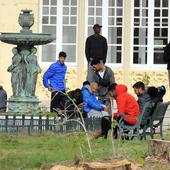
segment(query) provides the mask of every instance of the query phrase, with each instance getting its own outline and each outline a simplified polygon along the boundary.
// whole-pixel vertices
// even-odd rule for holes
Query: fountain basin
[[[24,34],[22,33],[0,33],[0,40],[5,43],[17,45],[21,46],[26,45],[30,46],[37,45],[42,45],[52,42],[52,41],[56,39],[55,38],[53,35],[49,34],[33,33]]]

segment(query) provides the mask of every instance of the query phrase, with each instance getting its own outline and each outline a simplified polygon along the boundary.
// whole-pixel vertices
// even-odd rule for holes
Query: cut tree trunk
[[[152,139],[151,141],[150,139],[149,146],[149,156],[152,156],[157,158],[164,159],[170,161],[170,141],[162,140],[158,140]]]

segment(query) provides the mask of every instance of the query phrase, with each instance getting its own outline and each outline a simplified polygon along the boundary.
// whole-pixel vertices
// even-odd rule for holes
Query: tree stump
[[[157,158],[162,159],[169,161],[170,161],[170,141],[162,140],[158,140],[152,139],[151,141],[150,139],[149,146],[149,156]]]
[[[115,161],[107,162],[83,162],[76,166],[69,166],[57,165],[50,169],[53,170],[132,170],[131,165],[131,163],[127,160],[113,160]]]

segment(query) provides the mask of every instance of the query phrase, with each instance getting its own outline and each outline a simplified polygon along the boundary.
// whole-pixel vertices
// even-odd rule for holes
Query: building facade
[[[50,64],[56,60],[60,51],[66,51],[68,55],[66,63],[68,67],[67,80],[67,86],[70,90],[81,86],[86,77],[87,64],[84,50],[86,38],[93,33],[92,26],[97,23],[102,25],[102,35],[106,37],[108,42],[108,48],[107,65],[113,69],[115,76],[117,82],[126,84],[132,93],[132,86],[136,81],[143,80],[149,84],[158,86],[164,84],[168,89],[168,80],[166,66],[163,61],[163,47],[169,42],[170,36],[170,4],[169,0],[85,0],[12,0],[0,1],[0,32],[19,32],[18,16],[21,9],[29,9],[33,10],[35,21],[33,28],[33,32],[37,32],[50,33],[56,36],[56,40],[49,44],[38,48],[37,58],[44,73]],[[13,46],[0,42],[0,71],[1,75],[0,82],[8,92],[10,96],[11,93],[10,78],[10,74],[6,71],[11,62],[12,54],[11,50]],[[42,81],[43,72],[38,79],[37,88],[37,95],[43,100],[48,99],[49,95],[48,91],[43,88]],[[166,97],[168,99],[169,92]]]

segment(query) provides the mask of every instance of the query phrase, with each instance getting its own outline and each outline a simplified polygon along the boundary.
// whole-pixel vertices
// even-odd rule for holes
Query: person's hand
[[[50,88],[49,86],[48,91],[53,92],[53,88],[51,86]]]

